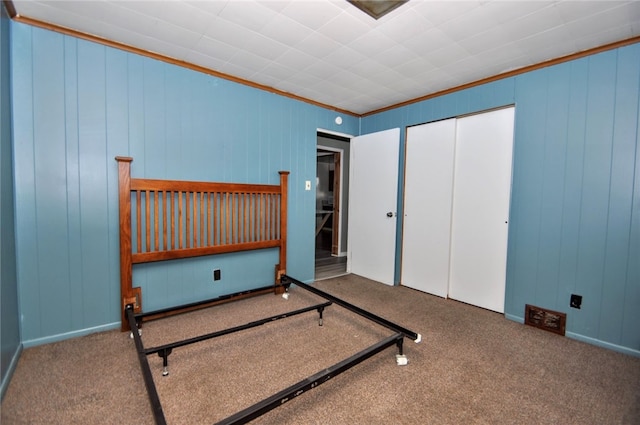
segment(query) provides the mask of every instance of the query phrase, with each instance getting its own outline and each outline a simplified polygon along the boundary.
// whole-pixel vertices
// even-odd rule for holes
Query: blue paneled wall
[[[509,318],[523,322],[525,303],[568,313],[567,334],[572,337],[633,354],[640,355],[640,226],[640,151],[638,147],[640,84],[640,45],[636,44],[479,86],[363,118],[361,126],[363,134],[395,127],[403,127],[512,104],[516,105],[512,194],[507,272],[505,313]],[[581,310],[568,308],[571,293],[584,296]]]
[[[16,255],[22,338],[27,346],[117,326],[119,315],[117,184],[115,155],[133,156],[132,172],[135,177],[147,177],[276,183],[279,169],[291,170],[288,272],[305,281],[313,280],[315,193],[304,191],[304,180],[315,181],[316,132],[318,128],[355,135],[427,122],[512,104],[517,105],[505,312],[509,318],[522,321],[525,302],[568,313],[567,335],[640,356],[640,308],[640,153],[638,149],[640,44],[624,47],[358,119],[347,115],[339,128],[334,122],[336,112],[158,61],[29,26],[11,23],[11,57],[15,171]],[[147,309],[213,296],[271,282],[276,252],[264,251],[145,265],[136,269],[134,283],[143,287]],[[583,295],[582,310],[568,308],[570,293]],[[223,281],[212,284],[211,269],[221,268]]]
[[[340,127],[333,123],[337,112],[159,61],[25,25],[12,23],[14,136],[17,227],[17,261],[23,341],[27,346],[117,326],[119,319],[119,266],[116,156],[133,156],[132,173],[133,177],[244,182],[278,184],[278,170],[290,170],[288,273],[305,281],[313,280],[314,260],[315,191],[304,191],[305,180],[315,181],[317,128],[356,135],[360,120],[346,115]],[[176,261],[135,267],[134,284],[143,287],[145,309],[153,309],[273,283],[277,251],[269,250]],[[213,284],[212,268],[222,269],[222,281]]]

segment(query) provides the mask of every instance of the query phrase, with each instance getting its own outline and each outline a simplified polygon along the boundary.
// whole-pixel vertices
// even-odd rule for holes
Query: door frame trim
[[[334,227],[337,219],[337,236],[333,236],[333,238],[337,238],[337,256],[341,256],[342,252],[341,240],[342,232],[342,223],[343,205],[342,194],[344,193],[343,178],[343,171],[344,167],[342,166],[344,155],[344,150],[339,148],[330,147],[318,144],[316,144],[316,153],[318,149],[320,149],[340,154],[340,162],[341,164],[339,172],[339,181],[338,179],[340,189],[338,194],[338,208],[339,210],[336,218],[334,212]],[[334,207],[335,205],[335,198],[336,194],[334,192]]]

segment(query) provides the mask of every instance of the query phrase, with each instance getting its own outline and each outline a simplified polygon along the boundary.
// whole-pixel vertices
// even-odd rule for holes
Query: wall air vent
[[[545,309],[527,304],[525,307],[525,325],[529,325],[564,336],[565,335],[566,321],[566,313],[558,312]]]
[[[407,2],[409,0],[347,0],[347,1],[366,13],[370,16],[377,20],[388,13]]]

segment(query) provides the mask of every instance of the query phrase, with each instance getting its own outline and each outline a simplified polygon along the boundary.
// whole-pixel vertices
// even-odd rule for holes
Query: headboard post
[[[129,304],[134,304],[135,310],[141,311],[140,298],[136,294],[132,287],[132,269],[131,246],[131,182],[130,169],[133,158],[117,156],[115,159],[118,163],[119,211],[120,245],[120,264],[121,308],[121,328],[124,332],[128,329],[127,322],[125,315],[125,306]]]
[[[280,204],[281,202],[280,209],[281,212],[280,217],[280,238],[279,261],[276,271],[276,294],[284,293],[284,288],[281,284],[281,279],[282,275],[286,274],[287,241],[287,216],[288,194],[288,179],[289,171],[279,171],[280,177]]]

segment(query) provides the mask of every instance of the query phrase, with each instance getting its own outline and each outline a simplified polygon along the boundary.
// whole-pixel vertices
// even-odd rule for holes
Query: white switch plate
[[[305,190],[307,190],[307,191],[311,190],[311,181],[306,181],[305,184]]]

